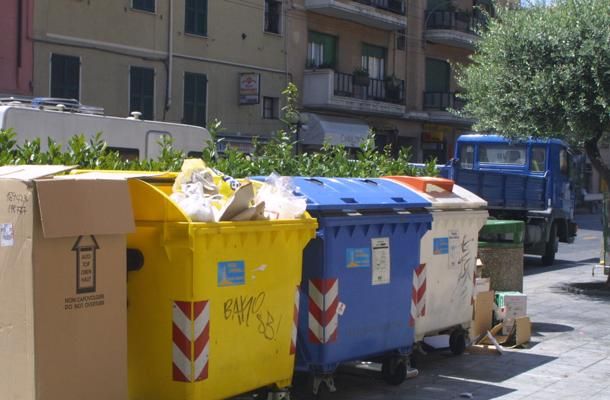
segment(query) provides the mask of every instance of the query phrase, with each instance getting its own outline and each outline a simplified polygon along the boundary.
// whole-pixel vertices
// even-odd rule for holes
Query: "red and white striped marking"
[[[300,304],[300,289],[297,285],[295,293],[294,306],[294,310],[292,326],[292,330],[290,346],[290,350],[289,354],[293,356],[296,352],[297,333],[298,329],[299,308]]]
[[[426,288],[426,264],[421,264],[413,271],[412,297],[411,308],[411,312],[409,324],[412,328],[415,324],[415,320],[419,317],[425,316],[426,312],[426,304],[425,300]]]
[[[339,284],[338,279],[313,279],[309,280],[308,291],[309,296],[308,303],[308,337],[311,342],[318,344],[332,343],[337,340],[339,292]]]
[[[173,310],[172,327],[172,335],[173,349],[172,353],[173,375],[173,380],[183,382],[192,382],[201,381],[208,378],[209,340],[210,318],[210,308],[209,301],[189,302],[175,301],[172,306]]]

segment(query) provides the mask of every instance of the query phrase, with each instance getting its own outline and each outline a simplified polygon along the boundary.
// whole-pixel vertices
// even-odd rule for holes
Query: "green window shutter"
[[[151,120],[154,118],[154,69],[139,67],[131,67],[130,72],[130,111],[138,111],[142,113],[142,119]]]
[[[187,33],[205,36],[207,35],[207,25],[208,7],[207,0],[185,0],[185,32]]]
[[[53,54],[51,60],[51,89],[50,93],[51,97],[74,99],[79,100],[80,66],[80,60],[78,57]]]
[[[426,59],[426,92],[450,92],[450,64],[444,61],[432,59]]]
[[[366,57],[373,57],[385,60],[386,56],[386,49],[383,47],[375,46],[367,44],[363,44],[363,56]]]
[[[183,116],[183,122],[189,124],[206,127],[207,91],[207,77],[205,74],[189,73],[185,73],[184,80],[184,93]]]
[[[334,67],[336,63],[337,45],[337,38],[334,36],[312,31],[309,31],[309,42],[318,44],[323,46],[323,63],[325,66]]]

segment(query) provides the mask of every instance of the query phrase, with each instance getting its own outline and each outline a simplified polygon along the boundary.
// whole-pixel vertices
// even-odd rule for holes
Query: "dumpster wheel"
[[[466,346],[466,336],[464,331],[460,329],[455,329],[450,335],[449,341],[449,345],[451,352],[455,355],[460,355],[464,353]]]
[[[405,358],[401,356],[393,356],[387,358],[383,360],[382,365],[382,377],[388,384],[393,385],[399,385],[403,383],[406,379],[407,375],[407,362]]]

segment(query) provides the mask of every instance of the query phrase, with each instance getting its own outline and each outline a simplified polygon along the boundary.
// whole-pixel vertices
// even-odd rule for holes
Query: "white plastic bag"
[[[186,184],[182,184],[182,191],[171,193],[170,197],[184,212],[188,216],[194,221],[199,222],[212,222],[216,221],[216,209],[213,204],[215,197],[207,196],[204,193],[204,186],[200,180],[198,182]]]
[[[303,216],[306,209],[306,201],[305,197],[294,195],[295,188],[290,177],[282,177],[273,172],[266,180],[264,185],[258,190],[255,202],[257,204],[264,202],[265,206],[265,217],[272,219],[297,219]]]

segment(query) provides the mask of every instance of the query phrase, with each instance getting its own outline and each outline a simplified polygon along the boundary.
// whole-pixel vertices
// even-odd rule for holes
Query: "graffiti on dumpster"
[[[458,247],[457,262],[459,269],[458,277],[453,298],[459,298],[466,299],[471,297],[473,288],[473,282],[472,278],[475,259],[473,257],[471,251],[471,245],[475,239],[468,239],[464,234],[461,239],[460,244]]]
[[[266,295],[266,292],[261,292],[253,296],[236,296],[225,301],[223,307],[225,320],[230,321],[234,321],[240,326],[249,327],[253,326],[259,334],[268,340],[274,340],[277,336],[282,319],[282,315],[278,318],[268,310],[264,308]]]

